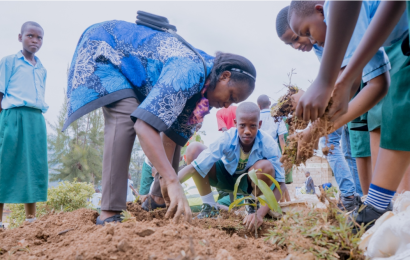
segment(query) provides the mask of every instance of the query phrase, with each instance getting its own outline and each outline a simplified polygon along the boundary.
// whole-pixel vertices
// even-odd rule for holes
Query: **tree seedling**
[[[249,175],[250,179],[255,184],[254,193],[255,199],[255,203],[251,203],[243,204],[241,205],[251,205],[257,208],[258,200],[262,206],[268,206],[271,210],[280,213],[282,213],[281,209],[272,190],[264,181],[257,178],[257,174],[262,174],[268,177],[275,185],[275,186],[279,191],[282,197],[282,192],[279,184],[271,175],[264,173],[257,173],[262,170],[253,169],[247,173],[245,173],[238,177],[235,184],[233,193],[234,197],[234,201],[229,205],[229,211],[240,203],[246,199],[253,199],[252,196],[245,196],[241,198],[237,199],[237,194],[239,185],[241,180],[245,175]],[[259,237],[258,236],[257,231],[257,211],[256,209],[255,218],[255,238]],[[256,190],[257,192],[256,186],[260,189],[263,195],[257,197]]]

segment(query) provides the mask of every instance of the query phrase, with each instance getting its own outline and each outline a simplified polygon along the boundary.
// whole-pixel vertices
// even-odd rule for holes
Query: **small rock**
[[[108,234],[106,237],[107,242],[110,242],[112,239],[113,238],[112,235]]]
[[[313,253],[309,252],[308,253],[302,254],[290,254],[284,259],[287,260],[315,260],[315,255],[314,257]]]
[[[110,260],[111,259],[115,260],[119,258],[116,256],[110,256]]]
[[[34,245],[41,245],[42,243],[42,241],[38,239],[37,239],[35,240],[34,241]]]
[[[154,255],[150,255],[152,256],[149,256],[149,260],[156,260],[158,257]]]
[[[84,258],[81,254],[77,254],[75,258],[75,260],[83,260]]]
[[[126,252],[130,247],[130,246],[126,240],[125,239],[121,240],[118,244],[117,247],[119,251]]]
[[[174,236],[178,234],[178,231],[170,230],[165,230],[161,233],[165,236]]]
[[[208,255],[212,255],[213,254],[213,250],[211,248],[207,248],[206,251],[207,256]]]
[[[113,236],[114,236],[114,227],[113,226],[109,226],[106,231],[108,235],[109,234]]]
[[[155,230],[151,228],[146,228],[148,229],[145,229],[140,232],[136,232],[137,235],[141,237],[144,237],[152,235],[154,232],[155,234]]]
[[[227,250],[223,249],[219,249],[217,255],[215,259],[218,260],[234,260],[234,259]]]

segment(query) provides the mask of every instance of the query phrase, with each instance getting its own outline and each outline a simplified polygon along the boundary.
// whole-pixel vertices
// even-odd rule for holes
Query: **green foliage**
[[[131,180],[132,180],[134,184],[133,187],[137,190],[140,185],[142,170],[143,165],[145,158],[145,157],[137,137],[136,139],[133,148],[131,156],[131,159],[129,168],[129,172],[131,176]]]
[[[241,180],[245,175],[249,175],[251,180],[261,191],[263,195],[256,198],[263,206],[267,205],[272,210],[276,212],[282,213],[279,205],[273,192],[270,188],[264,181],[257,178],[257,174],[263,174],[269,178],[275,185],[275,186],[280,192],[282,196],[282,192],[279,183],[271,176],[265,173],[257,173],[258,170],[252,170],[247,173],[242,174],[236,181],[234,188],[234,201],[229,205],[229,210],[236,206],[240,203],[245,199],[250,199],[253,197],[249,196],[237,199],[237,194],[239,185]],[[256,203],[251,205],[256,206]]]
[[[75,179],[82,181],[91,182],[95,184],[102,179],[102,161],[104,141],[104,121],[102,109],[98,109],[87,114],[74,122],[62,133],[62,129],[66,118],[67,110],[67,98],[65,95],[65,99],[59,114],[57,122],[53,123],[47,122],[52,131],[48,135],[49,165],[50,170],[58,173],[51,175],[50,180],[53,181],[65,180],[72,181]]]
[[[311,209],[304,211],[289,211],[279,220],[275,222],[275,228],[269,231],[266,240],[270,241],[271,243],[288,250],[303,253],[310,252],[314,254],[317,259],[365,259],[358,248],[360,238],[364,232],[364,228],[359,232],[356,235],[352,233],[352,228],[349,220],[349,216],[337,213],[337,208],[330,207],[327,212],[319,211],[315,209]]]
[[[82,208],[92,208],[92,204],[87,200],[94,194],[94,189],[92,184],[81,182],[77,182],[75,178],[74,182],[70,182],[66,181],[59,183],[58,187],[53,187],[48,189],[48,198],[47,202],[42,202],[36,203],[36,218],[39,218],[52,211],[52,210],[57,211],[63,210],[64,211],[73,211]],[[10,223],[10,227],[17,227],[24,222],[26,217],[25,213],[24,204],[9,204],[9,209],[12,211],[8,218],[8,222]]]

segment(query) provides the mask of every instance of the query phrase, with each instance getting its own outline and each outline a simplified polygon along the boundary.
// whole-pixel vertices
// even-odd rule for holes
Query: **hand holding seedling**
[[[252,214],[248,215],[244,218],[243,223],[248,231],[252,232],[255,231],[255,220],[256,222],[256,227],[259,228],[263,223],[263,216],[265,216],[269,210],[269,207],[267,206],[263,206],[265,207],[261,207],[258,211],[258,214]]]

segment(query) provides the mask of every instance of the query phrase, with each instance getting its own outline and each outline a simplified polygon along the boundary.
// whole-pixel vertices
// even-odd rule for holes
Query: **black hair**
[[[260,118],[260,110],[258,106],[255,103],[251,102],[244,102],[240,103],[236,110],[236,117],[239,118],[239,115],[243,113],[249,114],[253,114],[257,115],[258,119]]]
[[[315,9],[315,5],[319,4],[323,4],[323,1],[297,1],[293,0],[290,5],[289,8],[287,20],[289,24],[293,14],[295,14],[299,16],[304,17],[308,16],[314,13]]]
[[[286,6],[279,12],[276,18],[276,29],[278,36],[278,37],[282,37],[289,28],[290,30],[290,27],[288,21],[288,16],[289,6]]]
[[[219,52],[217,52],[214,60],[214,64],[211,72],[209,76],[210,81],[209,86],[211,89],[215,88],[218,81],[221,75],[225,71],[230,71],[231,73],[230,82],[244,82],[248,84],[251,88],[253,90],[255,86],[256,70],[253,64],[249,60],[242,56],[234,54]],[[232,71],[232,69],[242,70],[244,72],[236,71]],[[247,73],[251,75],[247,75]]]
[[[44,31],[42,27],[36,22],[32,21],[28,21],[24,23],[21,28],[21,34],[23,34],[26,29],[29,25],[37,27]]]
[[[257,100],[257,104],[261,107],[261,109],[269,108],[269,106],[271,103],[268,96],[264,94],[262,95],[260,95]]]

